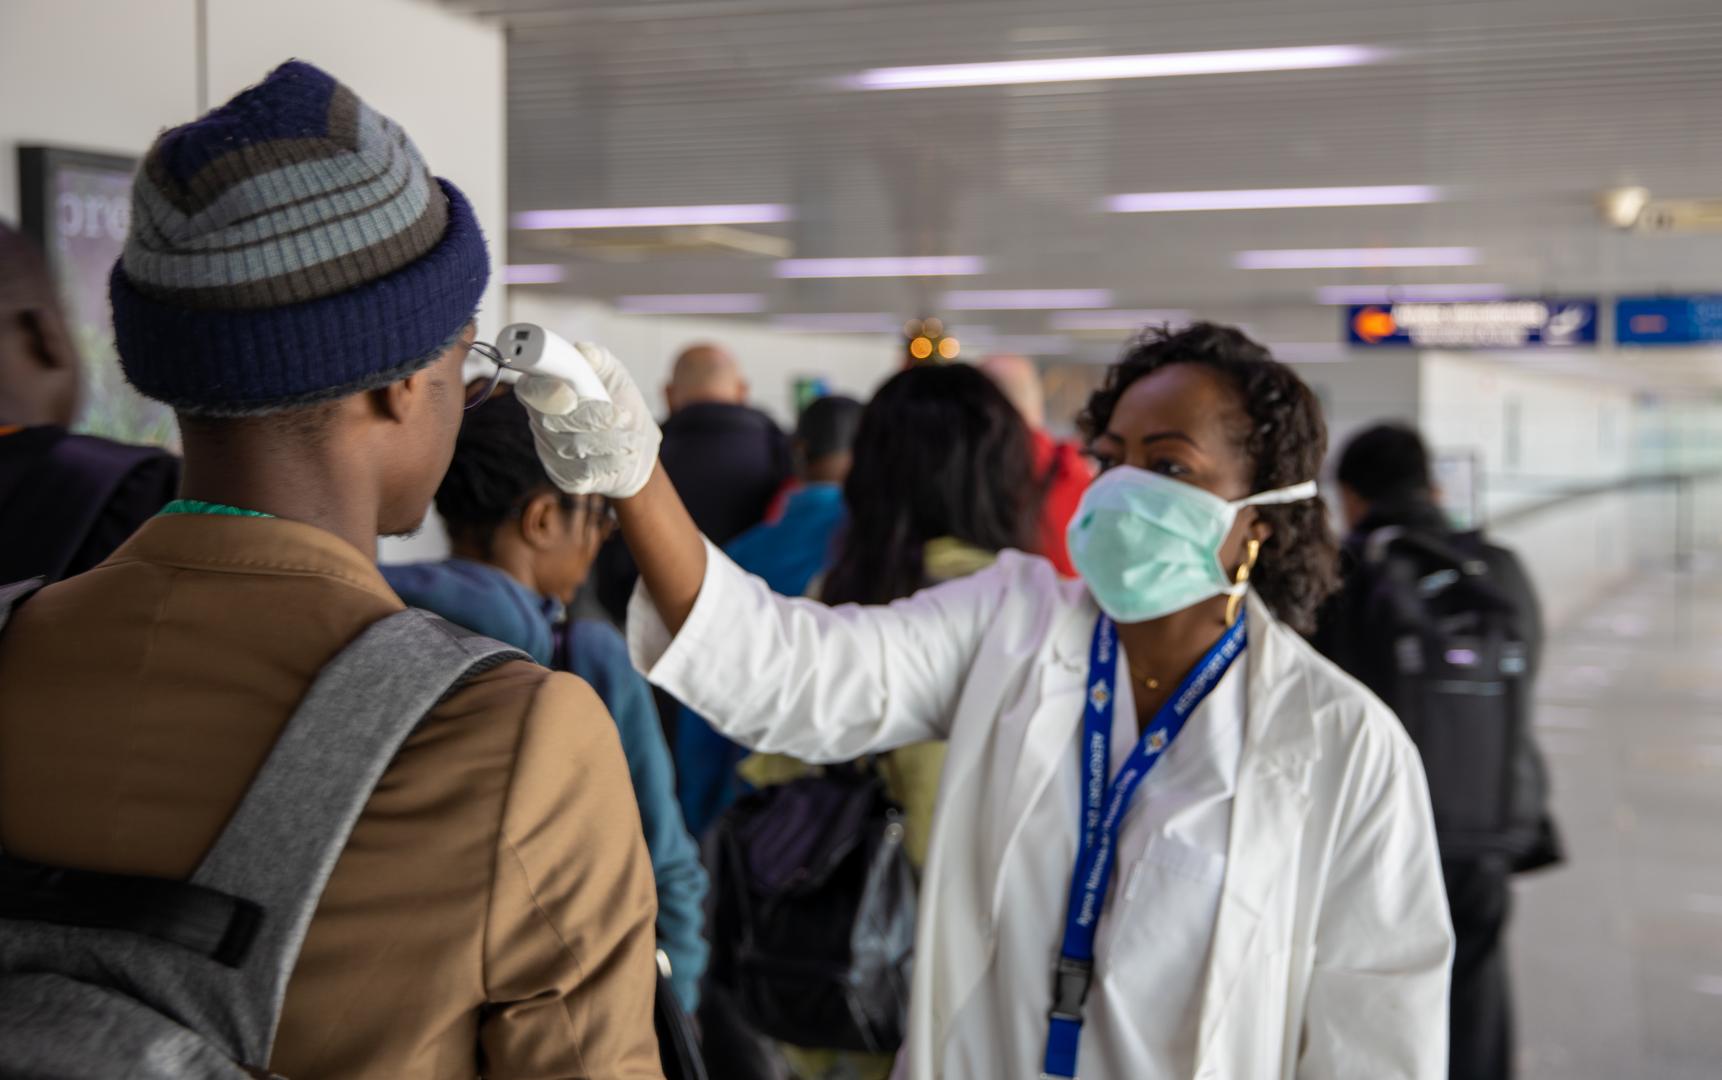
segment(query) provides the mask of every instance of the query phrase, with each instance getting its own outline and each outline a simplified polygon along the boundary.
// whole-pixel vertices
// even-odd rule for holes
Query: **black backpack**
[[[744,1019],[762,1034],[802,1047],[890,1054],[902,1044],[906,1025],[916,916],[915,875],[904,851],[901,812],[874,771],[854,766],[833,766],[819,774],[762,789],[741,798],[724,813],[709,838],[713,888],[711,980],[724,989]]]
[[[1437,534],[1392,525],[1373,531],[1356,550],[1362,595],[1354,632],[1367,640],[1350,643],[1364,670],[1355,671],[1397,714],[1419,750],[1428,780],[1442,857],[1462,859],[1501,855],[1520,870],[1554,861],[1552,833],[1545,814],[1546,776],[1531,738],[1531,618],[1501,575],[1511,554],[1485,543],[1480,533]]]
[[[41,449],[8,454],[0,463],[0,519],[10,523],[0,541],[0,583],[41,577],[50,583],[93,566],[107,557],[115,545],[174,496],[180,473],[179,459],[159,448],[124,444],[101,438],[32,428],[8,437]],[[104,531],[101,527],[105,516],[119,518]]]

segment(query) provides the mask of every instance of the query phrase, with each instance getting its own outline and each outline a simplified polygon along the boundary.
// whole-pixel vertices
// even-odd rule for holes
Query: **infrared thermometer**
[[[596,400],[609,403],[611,399],[601,380],[578,348],[555,332],[535,324],[517,323],[504,327],[496,345],[505,367],[524,375],[540,375],[555,378],[563,384],[558,393],[533,403],[542,413],[560,415],[571,412],[582,402]]]

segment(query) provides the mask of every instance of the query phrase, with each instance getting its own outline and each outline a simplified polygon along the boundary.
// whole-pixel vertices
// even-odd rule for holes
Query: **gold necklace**
[[[1157,691],[1160,687],[1160,679],[1150,676],[1137,674],[1135,671],[1131,671],[1132,678],[1143,685],[1148,691]]]

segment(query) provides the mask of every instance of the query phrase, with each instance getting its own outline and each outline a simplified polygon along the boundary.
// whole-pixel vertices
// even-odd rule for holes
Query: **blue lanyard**
[[[1097,621],[1092,640],[1080,759],[1083,807],[1081,840],[1071,884],[1062,946],[1054,977],[1054,993],[1042,1077],[1075,1078],[1082,1022],[1082,1010],[1092,979],[1095,935],[1115,859],[1118,831],[1134,794],[1200,704],[1217,685],[1246,645],[1245,621],[1240,617],[1192,670],[1163,705],[1109,786],[1110,746],[1118,647],[1114,622],[1103,614]]]

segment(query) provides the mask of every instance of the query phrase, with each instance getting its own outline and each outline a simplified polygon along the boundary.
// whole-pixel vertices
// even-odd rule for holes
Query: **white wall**
[[[502,31],[421,0],[298,0],[270,4],[254,0],[207,0],[208,107],[216,106],[290,57],[304,59],[324,67],[408,131],[435,172],[455,182],[469,198],[490,241],[494,274],[483,303],[482,325],[492,333],[504,323],[501,276],[506,244],[505,45]],[[41,143],[140,156],[160,130],[193,119],[199,112],[196,3],[189,0],[0,0],[0,217],[17,220],[16,144]],[[385,561],[434,556],[445,548],[439,526],[433,521],[415,541],[384,541]]]
[[[208,0],[209,105],[218,104],[259,79],[280,62],[293,57],[317,64],[348,85],[372,107],[394,119],[408,132],[435,174],[453,181],[470,200],[492,248],[493,275],[482,306],[489,317],[501,312],[503,290],[500,279],[506,241],[505,41],[502,31],[423,0],[289,0],[273,4],[249,0]]]
[[[1379,420],[1414,421],[1436,451],[1476,453],[1485,522],[1493,538],[1518,550],[1529,568],[1553,626],[1583,611],[1603,593],[1645,567],[1670,565],[1676,553],[1678,495],[1672,487],[1637,490],[1578,500],[1517,517],[1515,511],[1546,502],[1565,491],[1637,475],[1722,467],[1722,403],[1709,394],[1651,395],[1618,377],[1579,376],[1526,367],[1524,354],[1353,350],[1340,362],[1291,363],[1324,401],[1334,454],[1360,427]],[[1688,493],[1691,539],[1699,549],[1722,549],[1722,481],[1694,486]]]
[[[1432,445],[1439,449],[1473,448],[1480,456],[1486,520],[1493,538],[1519,551],[1529,569],[1551,625],[1558,625],[1585,609],[1605,592],[1647,566],[1671,566],[1676,550],[1676,492],[1671,488],[1634,490],[1575,500],[1522,516],[1515,514],[1572,490],[1659,470],[1676,462],[1647,462],[1641,447],[1667,441],[1656,435],[1685,414],[1647,411],[1636,392],[1624,383],[1524,368],[1522,354],[1452,353],[1430,352],[1421,357],[1419,420]]]
[[[797,376],[824,376],[833,390],[866,400],[875,388],[899,368],[901,347],[895,337],[791,333],[741,319],[625,315],[602,303],[553,294],[529,285],[509,289],[510,320],[541,324],[570,339],[599,342],[609,348],[622,360],[660,415],[664,409],[662,392],[676,354],[690,344],[706,340],[724,345],[736,353],[752,388],[753,403],[787,427],[795,420],[793,385]]]
[[[1288,351],[1286,360],[1321,400],[1328,427],[1330,457],[1337,454],[1351,436],[1364,427],[1381,421],[1416,421],[1420,403],[1419,354],[1412,350],[1335,350],[1329,355],[1344,358],[1315,362],[1300,362]]]
[[[196,97],[195,6],[192,0],[151,0],[145,4],[119,0],[5,0],[0,3],[0,217],[15,223],[19,214],[15,146],[20,143],[50,143],[73,148],[133,155],[141,154],[159,130],[193,117]]]
[[[505,240],[504,40],[501,31],[420,0],[296,0],[278,4],[244,0],[208,0],[208,67],[210,106],[218,104],[286,59],[298,57],[324,66],[377,108],[402,123],[436,172],[456,182],[472,201],[490,240],[499,272]],[[15,222],[18,210],[15,146],[35,142],[141,156],[159,131],[194,118],[199,113],[196,3],[189,0],[2,0],[0,18],[0,216]],[[500,312],[500,273],[486,297],[486,310]]]
[[[1420,418],[1425,434],[1436,449],[1468,447],[1479,452],[1486,478],[1485,494],[1488,512],[1497,513],[1582,484],[1592,484],[1629,475],[1634,469],[1635,421],[1634,392],[1625,385],[1518,368],[1513,355],[1429,353],[1422,358]]]

